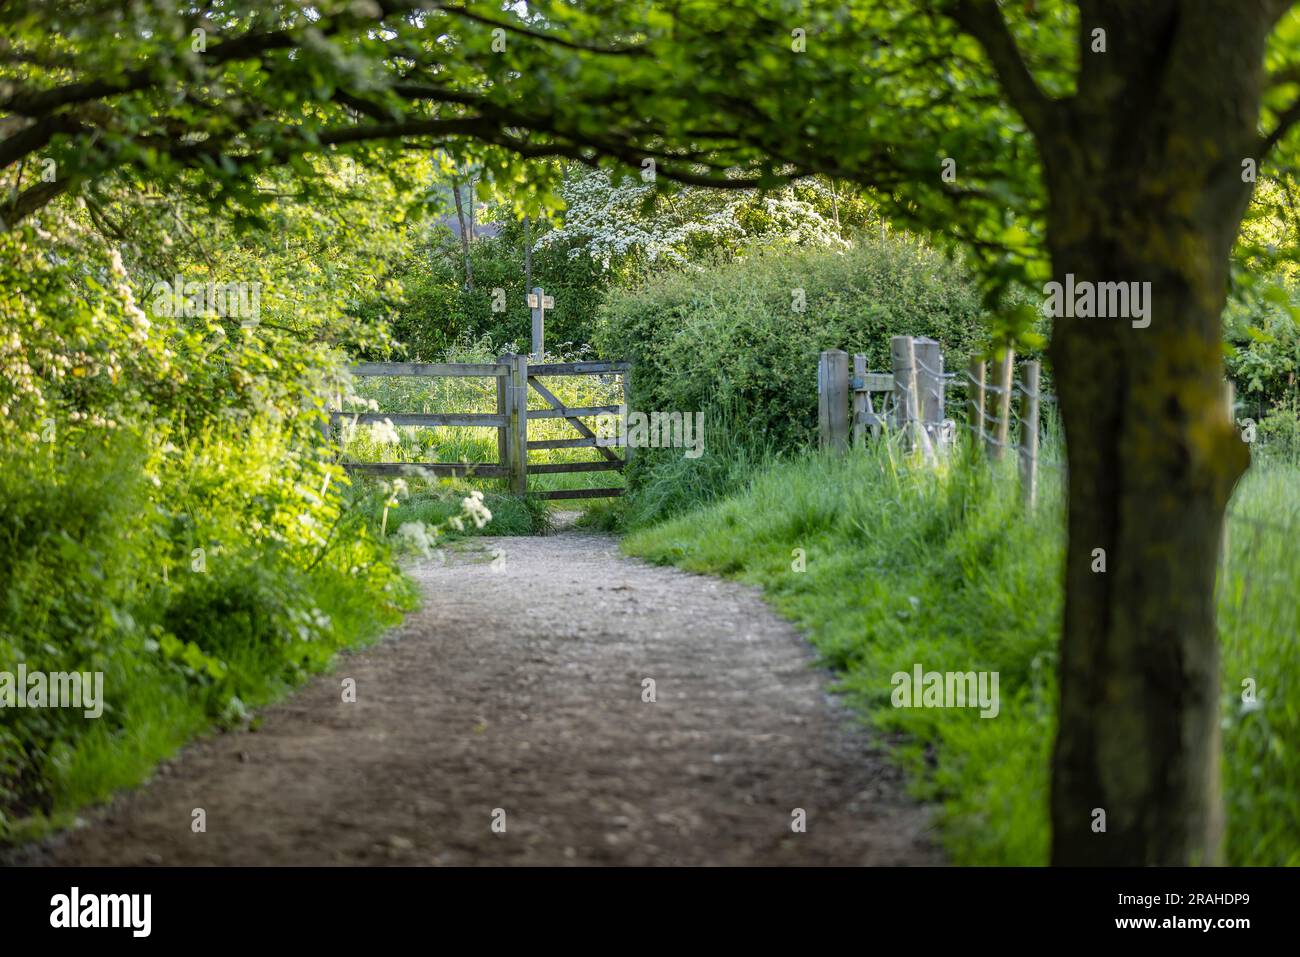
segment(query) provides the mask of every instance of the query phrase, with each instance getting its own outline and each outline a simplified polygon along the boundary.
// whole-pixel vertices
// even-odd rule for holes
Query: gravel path
[[[425,594],[424,606],[378,645],[340,658],[337,668],[263,714],[259,731],[217,735],[187,748],[142,788],[115,801],[87,824],[28,854],[33,862],[67,864],[937,864],[927,812],[904,797],[899,773],[886,764],[867,733],[824,690],[828,680],[795,630],[764,605],[753,588],[648,565],[619,555],[615,539],[576,530],[544,537],[477,540],[466,550],[412,569]],[[206,811],[206,833],[190,830],[194,808]],[[356,702],[343,702],[343,679],[356,680]],[[795,808],[806,812],[806,832],[792,830]],[[647,677],[654,680],[655,702],[645,702]]]

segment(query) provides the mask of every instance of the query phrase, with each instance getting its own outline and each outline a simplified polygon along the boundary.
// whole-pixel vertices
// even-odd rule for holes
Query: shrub
[[[972,352],[985,346],[979,293],[958,267],[924,245],[905,238],[861,238],[850,251],[792,250],[761,254],[710,270],[690,270],[666,274],[633,289],[612,291],[599,314],[594,344],[603,355],[633,359],[635,366],[633,404],[636,409],[687,412],[718,405],[734,410],[749,435],[780,450],[804,447],[816,440],[816,374],[818,353],[833,348],[866,354],[871,371],[889,370],[889,337],[904,334],[933,337],[942,344],[949,368],[963,367]]]
[[[1300,371],[1300,291],[1280,277],[1266,274],[1237,289],[1228,302],[1223,317],[1227,372],[1236,385],[1239,416],[1251,416],[1257,419],[1266,414],[1268,408],[1282,402],[1294,403],[1300,394],[1296,379]]]
[[[340,468],[321,460],[315,410],[332,357],[324,348],[262,330],[225,329],[217,320],[145,315],[120,256],[72,245],[73,229],[58,232],[58,256],[34,253],[29,229],[0,235],[5,295],[0,298],[0,655],[0,672],[103,672],[103,712],[97,719],[70,708],[0,708],[0,839],[18,837],[68,819],[77,806],[139,781],[152,766],[213,720],[237,716],[327,663],[333,651],[375,634],[411,604],[412,591],[392,563],[388,548],[366,530],[364,516],[347,510]]]
[[[1286,459],[1300,460],[1300,397],[1292,395],[1281,399],[1265,414],[1258,424],[1258,433],[1261,445],[1269,454]]]

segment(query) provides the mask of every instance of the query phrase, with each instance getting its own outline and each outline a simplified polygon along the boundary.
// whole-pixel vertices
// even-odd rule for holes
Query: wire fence
[[[1031,360],[1017,368],[1013,357],[1004,359],[991,370],[1002,381],[991,381],[983,364],[955,372],[944,372],[940,354],[938,366],[922,358],[917,344],[924,341],[934,357],[934,342],[914,339],[913,345],[894,351],[894,371],[882,382],[883,373],[865,373],[865,357],[854,356],[855,378],[846,395],[837,397],[834,404],[843,404],[847,397],[873,391],[886,393],[876,410],[867,398],[861,400],[871,412],[872,423],[898,429],[905,439],[924,444],[928,459],[930,442],[942,436],[945,443],[962,430],[993,459],[1018,455],[1024,501],[1032,509],[1036,496],[1037,471],[1040,466],[1063,478],[1069,472],[1064,458],[1039,456],[1040,409],[1057,407],[1057,397],[1034,385],[1039,381],[1039,364]],[[1300,588],[1300,576],[1269,572],[1270,561],[1257,553],[1260,548],[1272,551],[1282,536],[1290,543],[1300,532],[1300,514],[1292,521],[1254,515],[1230,507],[1225,514],[1217,592],[1222,599],[1224,587],[1231,589],[1227,597],[1239,611],[1248,601],[1255,586]],[[966,392],[966,416],[944,418],[945,388],[956,387]],[[1062,445],[1052,442],[1047,448],[1058,455]],[[824,382],[819,371],[819,390],[830,385],[830,376]],[[868,387],[865,376],[877,376],[874,384]],[[841,363],[848,358],[845,353],[837,353]]]
[[[1063,475],[1064,462],[1039,456],[1040,436],[1039,409],[1053,406],[1057,399],[1037,388],[1039,369],[1037,361],[1026,362],[1022,371],[1028,378],[1015,377],[1013,356],[1006,357],[1000,367],[1003,378],[998,383],[986,382],[981,366],[979,379],[969,370],[946,372],[937,341],[900,335],[891,339],[890,350],[893,366],[891,373],[867,373],[865,356],[832,349],[821,354],[818,367],[819,421],[822,447],[841,450],[865,440],[868,423],[875,436],[881,427],[897,429],[907,447],[919,449],[929,462],[963,429],[995,460],[1009,457],[1008,451],[1014,449],[1019,460],[1025,503],[1031,508],[1035,501],[1039,466]],[[970,412],[963,423],[960,415],[945,418],[950,386],[966,390]],[[871,392],[887,393],[878,411],[871,401]],[[985,410],[984,400],[991,399],[995,414]],[[851,416],[844,412],[852,402]]]
[[[1022,430],[1026,427],[1017,403],[1009,401],[1010,396],[1018,395],[1041,405],[1054,405],[1057,398],[1038,389],[1031,389],[1019,377],[1013,377],[1008,387],[979,380],[968,370],[946,374],[954,386],[969,390],[973,388],[981,390],[986,395],[1007,396],[1005,424],[1002,414],[992,415],[985,410],[983,402],[968,402],[968,417],[968,421],[956,423],[986,446],[1002,450],[1019,450],[1025,446]],[[1045,458],[1035,453],[1033,468],[1045,468],[1062,475],[1066,472],[1065,461]],[[991,433],[984,427],[987,422],[997,430]],[[1012,434],[1020,435],[1020,440],[1012,442],[1010,438]],[[969,420],[978,414],[977,425]],[[1008,437],[1006,441],[998,437],[1002,433]]]
[[[894,356],[892,391],[883,385],[870,389],[854,384],[852,392],[881,391],[887,394],[877,410],[866,400],[873,431],[879,426],[901,427],[905,434],[913,423],[926,435],[917,437],[927,445],[942,431],[963,429],[997,459],[1015,449],[1024,463],[1028,458],[1028,481],[1031,486],[1039,466],[1063,476],[1068,473],[1067,462],[1059,456],[1059,443],[1048,444],[1053,457],[1043,457],[1038,450],[1040,432],[1051,434],[1051,425],[1044,431],[1037,416],[1040,409],[1058,407],[1058,397],[1028,383],[1022,375],[1028,370],[1037,382],[1038,363],[1032,360],[1016,368],[1014,352],[993,368],[1005,377],[1001,385],[982,373],[978,378],[968,369],[944,372],[942,358],[932,340],[896,336],[890,343],[911,338],[911,344]],[[947,386],[962,389],[967,393],[967,414],[964,422],[958,417],[943,419]],[[937,365],[923,358],[922,342],[930,349],[929,356],[939,358]],[[821,354],[824,360],[833,354],[847,360],[847,354],[835,350]],[[854,356],[855,369],[865,369],[864,356]],[[1022,406],[1029,407],[1034,422],[1026,423]],[[916,424],[910,421],[920,408],[926,410]],[[826,387],[819,365],[819,391]],[[899,367],[899,354],[905,356],[905,367]],[[931,418],[932,407],[939,410],[936,418]]]

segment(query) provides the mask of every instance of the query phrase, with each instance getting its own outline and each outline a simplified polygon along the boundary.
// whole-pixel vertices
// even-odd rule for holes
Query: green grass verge
[[[111,663],[104,679],[118,720],[87,721],[85,732],[54,746],[44,765],[48,806],[9,821],[0,832],[0,843],[14,844],[38,838],[71,825],[82,808],[102,802],[120,790],[136,786],[149,777],[158,763],[174,756],[185,744],[206,732],[248,726],[251,711],[281,699],[317,673],[330,670],[339,650],[366,646],[402,617],[399,611],[415,607],[414,594],[401,590],[397,605],[377,606],[372,592],[342,586],[338,575],[308,575],[301,596],[330,623],[328,629],[314,637],[309,648],[289,661],[283,644],[294,639],[281,635],[282,641],[268,641],[266,635],[250,632],[239,636],[220,654],[225,670],[222,681],[196,686],[194,675],[156,665],[151,659]],[[292,569],[269,562],[260,570],[268,574],[291,575]],[[241,574],[258,574],[247,567]]]
[[[189,739],[211,727],[237,727],[249,720],[250,710],[274,700],[330,666],[337,651],[368,643],[415,605],[415,590],[397,569],[392,550],[367,526],[368,499],[323,495],[319,466],[284,455],[284,446],[246,434],[241,444],[216,441],[179,449],[157,485],[149,480],[139,441],[129,435],[113,444],[39,450],[5,470],[0,479],[0,573],[5,601],[0,604],[0,671],[101,673],[98,714],[89,717],[81,707],[0,707],[0,843],[24,841],[69,824],[81,808],[138,783]]]
[[[885,446],[841,458],[814,456],[768,464],[738,493],[673,519],[634,531],[623,540],[626,551],[650,560],[760,584],[774,607],[800,625],[839,679],[837,686],[876,728],[903,734],[894,756],[906,766],[916,796],[940,803],[943,842],[955,863],[1040,865],[1048,859],[1048,760],[1054,732],[1057,630],[1061,611],[1062,501],[1058,472],[1043,472],[1039,508],[1029,517],[1021,509],[1013,471],[955,464],[935,470],[905,466]],[[1235,864],[1300,864],[1300,760],[1291,744],[1299,739],[1296,583],[1300,582],[1300,557],[1286,547],[1286,533],[1235,518],[1220,605],[1223,644],[1225,791],[1229,811],[1228,860]],[[891,706],[891,676],[919,664],[927,671],[998,671],[1001,713],[987,720],[971,709],[904,709]],[[1266,516],[1281,529],[1300,518],[1300,469],[1276,466],[1251,473],[1238,489],[1233,508],[1241,516]],[[1242,676],[1255,679],[1259,705],[1241,704]]]
[[[84,722],[79,732],[55,739],[40,758],[42,803],[0,818],[0,843],[20,843],[69,826],[83,807],[105,801],[117,791],[137,785],[189,741],[210,729],[228,729],[247,725],[252,710],[278,700],[317,673],[331,669],[337,651],[367,645],[415,605],[414,591],[395,580],[384,601],[376,601],[376,590],[350,586],[346,578],[327,568],[305,573],[268,555],[240,566],[232,576],[213,571],[213,584],[173,595],[168,608],[140,609],[141,620],[153,617],[184,634],[190,617],[208,622],[203,649],[193,643],[166,654],[126,648],[106,662],[104,681],[106,704],[104,719]],[[279,597],[260,587],[258,580],[292,581],[293,610],[309,609],[314,618],[309,639],[300,639],[283,627],[273,608]],[[203,674],[208,661],[220,663],[220,679]]]

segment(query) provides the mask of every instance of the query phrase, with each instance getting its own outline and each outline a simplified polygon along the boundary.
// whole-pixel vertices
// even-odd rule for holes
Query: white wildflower
[[[482,528],[491,521],[492,515],[483,502],[483,495],[481,491],[475,489],[470,495],[462,500],[462,509],[465,514],[474,524],[476,528]]]
[[[372,435],[372,440],[379,445],[389,445],[398,444],[400,440],[398,435],[390,419],[385,418],[382,422],[372,423],[371,427]]]
[[[429,533],[430,529],[422,522],[418,521],[404,522],[398,529],[397,536],[402,542],[417,550],[426,557],[430,557],[432,544]]]

